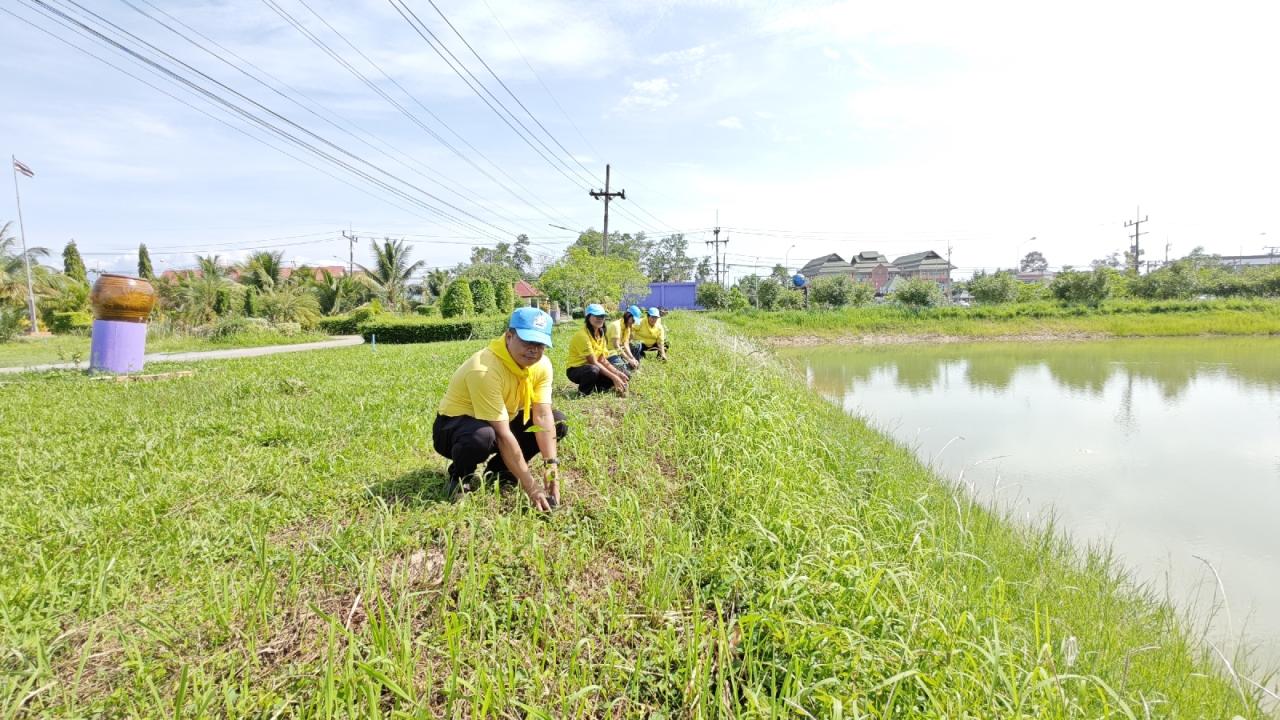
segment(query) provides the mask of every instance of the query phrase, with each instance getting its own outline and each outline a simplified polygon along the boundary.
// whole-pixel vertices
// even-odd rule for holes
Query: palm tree
[[[196,255],[197,263],[200,274],[207,278],[223,278],[227,277],[229,268],[221,263],[219,255],[200,256]]]
[[[425,279],[425,285],[427,292],[431,297],[438,298],[441,296],[451,277],[451,273],[446,269],[439,268],[427,272]]]
[[[262,314],[274,322],[296,322],[305,327],[312,327],[320,317],[320,308],[316,296],[302,287],[294,285],[286,285],[265,290],[258,296]]]
[[[17,241],[10,232],[12,221],[0,226],[0,303],[11,303],[25,306],[27,295],[26,272],[26,262],[30,261],[33,280],[39,281],[47,271],[38,263],[37,258],[47,256],[49,251],[42,247],[33,247],[28,249],[25,256],[18,250]]]
[[[362,303],[367,296],[368,288],[363,286],[353,276],[334,276],[329,270],[321,269],[318,276],[310,281],[310,285],[317,298],[321,312],[327,315],[339,314]]]
[[[283,251],[261,251],[253,254],[236,268],[240,273],[240,282],[262,291],[274,288],[282,283]]]
[[[371,245],[375,258],[373,270],[360,264],[360,268],[366,273],[367,281],[376,294],[381,297],[389,308],[403,310],[407,304],[409,288],[409,280],[412,274],[424,265],[424,260],[409,264],[409,257],[412,252],[412,246],[405,243],[404,239],[394,240],[386,237],[380,247],[377,241],[372,241]]]

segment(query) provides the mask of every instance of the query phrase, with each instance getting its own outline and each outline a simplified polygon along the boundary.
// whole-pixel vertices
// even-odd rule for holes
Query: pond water
[[[1220,647],[1235,648],[1240,637],[1254,652],[1250,660],[1270,668],[1280,667],[1280,338],[1223,339],[1201,338],[1044,343],[992,343],[972,345],[790,348],[779,353],[803,368],[813,388],[908,446],[943,476],[963,482],[983,502],[1012,512],[1016,518],[1035,524],[1049,515],[1079,543],[1109,543],[1135,578],[1202,621],[1212,618],[1208,638]],[[1207,560],[1220,573],[1231,613],[1209,611],[1223,600]]]

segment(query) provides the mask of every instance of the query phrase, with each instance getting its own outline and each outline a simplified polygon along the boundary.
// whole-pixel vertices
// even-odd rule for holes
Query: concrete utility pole
[[[354,233],[350,233],[347,231],[343,231],[342,236],[349,241],[349,256],[348,277],[354,274],[354,246],[358,238]]]
[[[1133,270],[1135,275],[1139,274],[1140,268],[1140,236],[1148,233],[1140,232],[1140,226],[1143,222],[1147,222],[1149,218],[1145,216],[1138,219],[1137,215],[1140,211],[1140,206],[1135,213],[1135,220],[1125,222],[1125,228],[1134,227],[1134,234],[1130,236],[1133,241],[1131,248],[1133,256]]]
[[[718,213],[717,210],[716,224],[713,230],[714,239],[710,241],[706,241],[705,244],[714,246],[715,254],[715,273],[716,283],[723,285],[722,274],[722,266],[720,256],[720,245],[728,243],[728,236],[727,232],[724,240],[720,240],[721,227],[719,226]]]
[[[30,258],[27,248],[25,236],[25,228],[21,208],[18,175],[20,171],[25,177],[33,177],[35,173],[31,169],[11,155],[20,236],[26,273],[27,296],[29,315],[29,324],[28,334],[35,335],[39,333],[38,322],[36,312]]]
[[[602,254],[607,256],[609,235],[608,226],[608,213],[610,201],[616,198],[626,200],[625,189],[615,192],[610,192],[610,165],[606,164],[606,179],[604,190],[600,191],[591,190],[589,193],[593,198],[599,199],[603,198],[604,202],[603,236],[602,239]]]

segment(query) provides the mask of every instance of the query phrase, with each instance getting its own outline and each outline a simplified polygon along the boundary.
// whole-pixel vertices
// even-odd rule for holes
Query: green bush
[[[56,334],[66,334],[87,331],[92,327],[93,319],[92,314],[85,312],[53,312],[48,326],[50,331]]]
[[[444,341],[492,338],[502,333],[507,328],[507,318],[494,316],[457,320],[441,320],[405,317],[379,318],[365,322],[360,327],[360,333],[367,342],[372,342],[375,336],[378,343],[399,344],[440,342]]]
[[[763,310],[773,310],[777,308],[780,296],[784,293],[784,287],[776,280],[772,278],[768,278],[761,282],[758,286],[756,291],[759,308]]]
[[[729,309],[738,312],[745,310],[750,306],[750,301],[740,287],[735,286],[728,292],[727,301]]]
[[[229,286],[221,286],[215,292],[215,300],[213,310],[216,315],[222,317],[232,314],[233,308],[233,299],[232,288]]]
[[[497,312],[504,314],[509,314],[513,311],[515,301],[513,284],[506,282],[496,282],[494,286],[495,303]]]
[[[493,314],[496,309],[496,304],[493,283],[486,278],[471,278],[469,282],[475,313],[479,315]]]
[[[256,288],[251,287],[247,287],[244,294],[243,307],[243,315],[246,317],[256,317],[259,313],[258,294]]]
[[[208,337],[212,340],[227,340],[244,333],[271,331],[271,325],[266,319],[234,316],[227,318],[220,319],[208,328]]]
[[[1019,282],[1011,271],[998,271],[993,274],[986,274],[975,277],[968,283],[969,291],[977,302],[984,304],[997,304],[1014,302],[1019,296]]]
[[[893,293],[893,299],[898,302],[909,307],[915,308],[932,307],[940,304],[943,298],[941,290],[936,281],[920,278],[912,278],[902,283],[900,287]]]
[[[722,286],[717,283],[704,283],[697,286],[696,291],[696,303],[707,310],[720,310],[728,307],[728,294]]]
[[[1110,295],[1111,285],[1111,275],[1108,270],[1100,268],[1089,272],[1075,271],[1065,271],[1057,275],[1049,287],[1054,297],[1066,303],[1097,306]]]
[[[428,305],[419,305],[414,308],[414,314],[424,317],[440,317],[440,308],[438,303],[434,304]]]
[[[458,279],[448,285],[441,301],[441,315],[445,318],[464,317],[475,313],[474,301],[470,285],[466,280]]]
[[[354,335],[359,334],[359,325],[381,314],[381,305],[375,302],[342,315],[322,318],[318,321],[317,326],[321,331],[331,335]]]
[[[6,342],[10,340],[21,331],[23,313],[22,309],[16,306],[10,306],[0,305],[0,342]]]
[[[839,308],[851,305],[863,305],[869,302],[875,295],[875,288],[868,283],[852,281],[849,277],[843,276],[820,278],[812,283],[810,291],[812,302],[823,307],[834,308]]]

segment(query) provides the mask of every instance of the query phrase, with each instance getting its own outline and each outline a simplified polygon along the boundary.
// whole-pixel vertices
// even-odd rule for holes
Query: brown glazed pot
[[[102,274],[95,283],[90,296],[95,318],[102,320],[137,322],[146,322],[156,301],[156,293],[152,285],[145,280],[128,276],[112,274]]]

